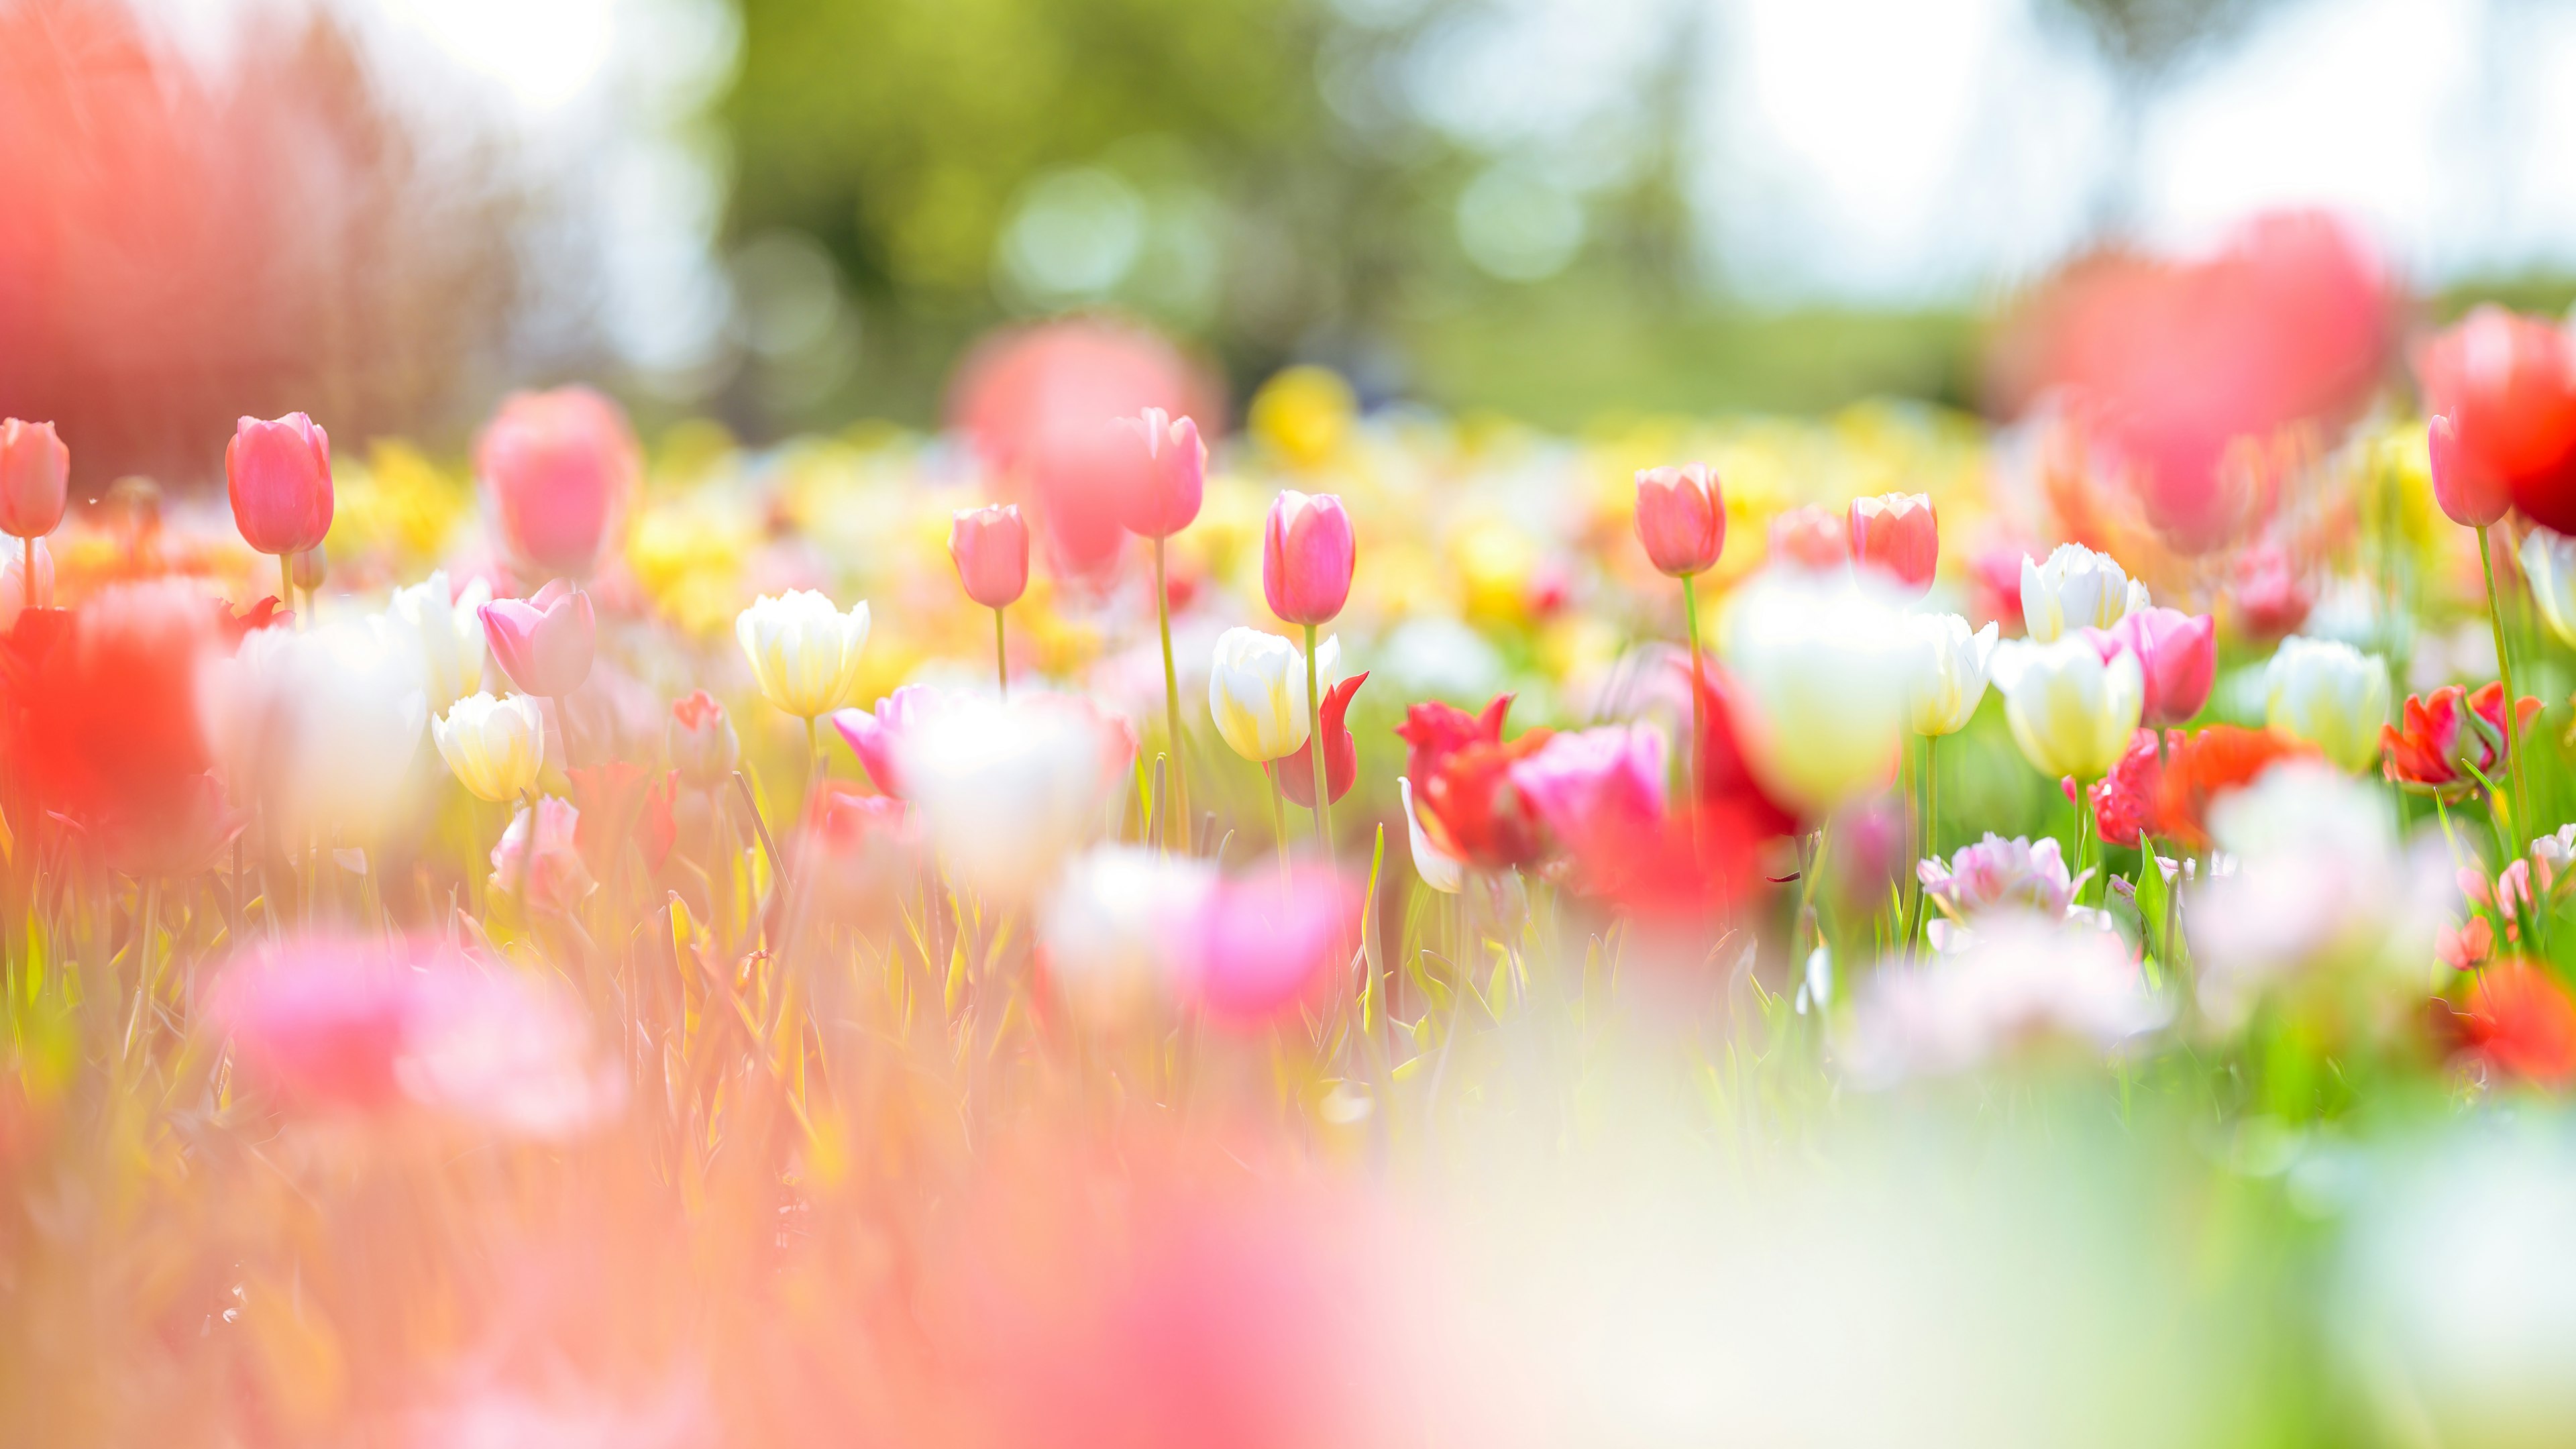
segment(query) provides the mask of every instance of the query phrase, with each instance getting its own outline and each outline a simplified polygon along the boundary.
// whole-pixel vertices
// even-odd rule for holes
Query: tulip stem
[[[1158,536],[1154,541],[1154,588],[1167,698],[1167,729],[1169,734],[1173,789],[1166,837],[1185,853],[1189,851],[1189,813],[1186,789],[1185,749],[1170,623],[1169,597],[1166,579],[1166,540]]]
[[[1274,819],[1274,836],[1283,882],[1287,879],[1289,866],[1287,831],[1283,794],[1277,766],[1286,762],[1282,760],[1263,766],[1263,773],[1269,785]]]
[[[35,568],[34,553],[35,540],[32,535],[23,539],[22,605],[26,608],[38,608],[37,576]]]
[[[1684,597],[1686,630],[1692,673],[1692,743],[1685,774],[1694,801],[1699,797],[1701,785],[1698,775],[1706,728],[1703,697],[1705,686],[1694,577],[1686,574],[1680,580]]]
[[[310,621],[306,619],[303,612],[294,610],[295,594],[292,575],[292,554],[280,553],[278,557],[281,584],[280,605],[294,613],[296,626],[299,631],[307,627]]]
[[[1316,625],[1304,624],[1306,682],[1309,723],[1308,747],[1311,755],[1314,811],[1319,848],[1328,864],[1332,858],[1333,846],[1327,789],[1326,746],[1320,727],[1320,699],[1316,653]]]
[[[997,684],[1000,697],[1007,702],[1008,690],[1007,655],[1005,645],[1004,622],[1004,607],[996,606],[993,610],[995,629],[995,640],[997,671]]]
[[[2503,732],[2514,833],[2519,836],[2527,832],[2529,823],[2522,756],[2516,741],[2518,705],[2510,667],[2508,647],[2493,570],[2488,527],[2476,528],[2501,685],[2503,689]]]
[[[1937,829],[1937,736],[1923,736],[1923,748],[1918,770],[1923,801],[1918,822],[1920,837],[1918,860],[1938,857]],[[1905,949],[1909,954],[1920,936],[1924,918],[1925,893],[1919,870],[1909,867],[1913,897],[1905,931]]]
[[[809,812],[812,797],[821,784],[825,771],[825,761],[816,716],[803,716],[803,722],[807,739],[806,776]]]

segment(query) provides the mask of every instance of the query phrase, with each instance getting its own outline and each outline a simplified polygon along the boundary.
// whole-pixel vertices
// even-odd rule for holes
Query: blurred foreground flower
[[[278,847],[301,848],[310,838],[327,844],[335,831],[344,845],[364,844],[396,822],[427,719],[423,666],[404,631],[379,618],[336,621],[307,632],[263,628],[246,636],[233,657],[209,662],[203,684],[206,736],[240,806],[260,809]]]
[[[1891,780],[1898,764],[1906,707],[1908,637],[1890,599],[1868,580],[1792,569],[1766,569],[1731,597],[1726,625],[1725,653],[1739,705],[1735,720],[1754,768],[1768,787],[1817,814]]]
[[[542,392],[517,392],[506,398],[476,443],[475,462],[499,540],[516,567],[529,576],[589,578],[604,555],[613,552],[642,480],[642,454],[623,413],[614,402],[587,387],[573,386]]]
[[[2093,1055],[2105,1054],[2162,1025],[2168,1013],[2146,987],[2119,935],[2093,923],[2066,923],[2007,911],[1986,917],[1965,949],[1917,964],[1899,959],[1883,964],[1858,1001],[1841,1049],[1854,1075],[1865,1086],[1886,1086],[1907,1078],[1947,1075],[1981,1066],[2007,1054],[2067,1044]]]
[[[962,699],[939,716],[937,729],[904,731],[894,740],[893,761],[906,798],[921,810],[931,841],[959,882],[998,901],[1028,902],[1050,885],[1064,857],[1108,829],[1107,811],[1134,760],[1134,737],[1125,724],[1105,716],[1085,698],[1032,693],[1003,703],[976,698]]]
[[[2380,732],[2388,717],[2390,688],[2386,666],[2378,657],[2365,655],[2348,643],[2293,637],[2283,640],[2267,669],[2267,721],[2272,728],[2317,747],[2326,758],[2347,771],[2359,771],[2379,754]]]
[[[424,665],[425,704],[433,714],[441,713],[458,700],[481,691],[487,644],[481,608],[490,601],[490,582],[477,576],[460,589],[452,589],[445,570],[434,570],[421,583],[394,590],[388,605],[387,617],[407,632]]]
[[[935,727],[938,720],[963,702],[966,696],[925,684],[908,684],[880,700],[872,712],[851,708],[840,709],[831,716],[833,725],[865,769],[872,784],[882,793],[897,798],[910,798],[899,770],[902,743],[911,731]]]
[[[1110,844],[1075,859],[1049,897],[1038,924],[1048,975],[1060,992],[1088,1017],[1109,1021],[1124,1019],[1147,1003],[1191,984],[1188,976],[1200,969],[1206,910],[1219,882],[1212,863],[1137,847]]]

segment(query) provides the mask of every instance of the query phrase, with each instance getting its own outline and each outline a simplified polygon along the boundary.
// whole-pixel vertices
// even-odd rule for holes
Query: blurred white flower
[[[2576,539],[2536,526],[2525,537],[2518,553],[2522,567],[2547,626],[2563,642],[2576,648]],[[2494,672],[2491,663],[2485,673]]]
[[[500,699],[479,692],[453,702],[444,715],[430,720],[431,735],[440,755],[469,792],[486,801],[509,802],[534,785],[543,764],[544,721],[535,701],[519,694]]]
[[[2140,720],[2144,702],[2144,678],[2138,659],[2109,635],[2097,631],[2073,633],[2047,644],[2016,643],[1998,649],[1994,665],[1995,682],[2005,695],[2007,721],[2016,742],[2034,767],[2053,779],[2069,776],[2088,782],[2106,777],[2128,748]]]
[[[791,590],[780,596],[762,595],[736,617],[736,632],[763,697],[782,712],[810,720],[856,701],[862,652],[870,631],[871,617],[868,603],[860,601],[844,614],[823,594],[810,590]]]
[[[1073,860],[1048,898],[1038,923],[1051,979],[1070,1002],[1095,1016],[1113,1020],[1166,992],[1185,963],[1185,948],[1218,881],[1213,863],[1132,846],[1106,845]]]
[[[426,706],[432,715],[445,712],[454,702],[481,691],[487,644],[479,609],[491,598],[489,581],[479,577],[469,580],[462,590],[452,590],[446,571],[438,569],[420,583],[394,591],[385,616],[408,635],[422,660]]]
[[[2268,725],[2315,746],[2330,760],[2348,771],[2359,771],[2379,756],[2379,732],[2389,713],[2390,681],[2384,660],[2364,654],[2348,643],[2293,636],[2283,640],[2266,670]]]
[[[1409,778],[1398,776],[1401,799],[1407,822],[1411,854],[1417,873],[1425,885],[1436,891],[1449,894],[1458,894],[1462,884],[1463,863],[1430,840],[1420,823]]]
[[[2053,643],[2070,631],[2087,627],[2107,629],[2131,612],[2148,607],[2151,601],[2145,584],[2130,579],[2116,559],[2079,544],[2059,545],[2044,563],[2024,557],[2021,574],[2021,599],[2027,639],[2036,644]]]
[[[1210,712],[1221,736],[1238,754],[1256,763],[1285,758],[1305,745],[1309,726],[1304,652],[1293,642],[1279,635],[1246,627],[1229,628],[1216,642],[1209,675]],[[1319,641],[1315,660],[1318,688],[1328,691],[1337,680],[1338,636]]]
[[[1983,916],[1974,939],[1963,951],[1917,964],[1895,959],[1882,964],[1857,1004],[1842,1050],[1856,1078],[1865,1085],[1884,1086],[1906,1078],[1945,1075],[1976,1067],[2010,1053],[2053,1043],[2072,1043],[2096,1054],[2107,1053],[2165,1023],[2168,1009],[2149,992],[2120,935],[2090,920],[2059,922],[2010,911]]]
[[[404,1054],[394,1063],[396,1081],[414,1101],[458,1114],[513,1136],[545,1140],[567,1139],[617,1114],[625,1104],[625,1077],[613,1060],[603,1059],[591,1043],[588,1019],[578,1000],[559,988],[499,967],[480,974],[459,972],[438,991],[425,992],[407,1031]]]
[[[1818,814],[1892,780],[1900,755],[1906,710],[1908,636],[1891,594],[1871,577],[1774,567],[1755,576],[1731,598],[1725,621],[1725,656],[1743,705],[1736,717],[1755,770],[1776,794]]]
[[[1918,735],[1938,737],[1962,729],[1974,715],[1987,691],[2000,626],[1992,622],[1973,632],[1962,615],[1919,613],[1906,616],[1905,627],[1912,646],[1907,683],[1908,726]]]
[[[1125,723],[1102,716],[1088,701],[1071,696],[1027,692],[1003,702],[969,696],[941,715],[937,729],[907,731],[895,740],[894,759],[909,801],[920,809],[945,867],[959,883],[999,900],[1028,902],[1048,886],[1065,857],[1107,829],[1110,803],[1132,762],[1135,741]]]
[[[388,827],[399,813],[426,717],[420,656],[408,632],[378,616],[329,623],[305,632],[274,627],[248,633],[234,655],[209,661],[202,678],[201,704],[208,743],[237,805],[260,811],[283,845],[299,845],[309,836],[358,845]]]

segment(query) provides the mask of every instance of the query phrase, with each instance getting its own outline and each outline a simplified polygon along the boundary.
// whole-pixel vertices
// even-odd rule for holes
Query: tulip
[[[1926,898],[1954,922],[1967,925],[1977,915],[1994,910],[2028,910],[2054,922],[2067,916],[2084,878],[2070,875],[2058,840],[2045,836],[2035,844],[2021,836],[2008,840],[1988,831],[1979,843],[1959,849],[1945,866],[1938,856],[1920,861],[1916,870]]]
[[[2129,614],[2149,606],[2150,600],[2145,584],[2130,580],[2115,559],[2078,544],[2060,544],[2043,564],[2024,556],[2021,573],[2021,598],[2026,636],[2032,643],[2051,644],[2071,630],[2086,628],[2107,629]]]
[[[37,607],[52,594],[55,574],[50,551],[44,539],[25,540],[26,547],[0,558],[0,633],[12,627],[23,609]],[[28,565],[33,565],[33,588],[28,585]]]
[[[1227,630],[1216,643],[1209,676],[1210,711],[1221,738],[1247,760],[1263,764],[1297,753],[1309,736],[1305,656],[1292,641],[1276,635],[1244,626]],[[1314,672],[1322,682],[1337,679],[1338,638],[1327,638],[1317,647]]]
[[[2141,724],[2151,729],[2184,723],[2199,712],[2212,688],[2215,666],[2214,619],[2207,615],[2187,615],[2171,608],[2149,607],[2131,613],[2112,626],[2109,632],[2140,661],[2146,692]]]
[[[2543,618],[2553,634],[2572,647],[2576,647],[2576,539],[2536,526],[2524,537],[2518,557]]]
[[[2509,764],[2512,733],[2504,714],[2505,689],[2501,682],[2491,682],[2472,693],[2456,683],[2434,690],[2429,697],[2409,695],[2401,709],[2402,726],[2382,725],[2379,732],[2385,778],[2411,793],[2428,794],[2455,803],[2473,795]],[[2525,725],[2541,709],[2539,700],[2527,696],[2518,702],[2513,726]]]
[[[1911,645],[1906,704],[1909,728],[1924,737],[1944,737],[1966,727],[1987,692],[2000,626],[1992,622],[1972,632],[1966,619],[1956,614],[1911,614],[1904,621]]]
[[[2023,644],[1997,653],[1996,682],[2005,694],[2007,723],[2024,754],[2045,776],[2090,781],[2106,776],[2121,758],[2139,724],[2144,698],[2143,674],[2138,659],[2106,632],[2086,627],[2048,644]]]
[[[641,476],[641,452],[622,412],[614,402],[585,387],[571,387],[545,392],[519,392],[507,397],[476,443],[475,462],[503,547],[531,575],[584,578],[593,572],[631,502]]]
[[[874,931],[899,920],[901,894],[920,880],[918,830],[900,801],[865,793],[849,781],[825,781],[813,794],[796,858],[797,883],[809,906],[825,919]]]
[[[490,653],[507,678],[524,694],[561,700],[579,688],[590,675],[595,651],[596,623],[591,601],[583,589],[557,578],[528,600],[502,599],[482,605],[478,612],[486,632]]]
[[[1336,617],[1346,603],[1355,567],[1355,541],[1349,519],[1338,496],[1284,490],[1275,501],[1265,524],[1262,577],[1268,606],[1280,620],[1313,628]]]
[[[2460,446],[2457,428],[2448,417],[2436,415],[2428,423],[2428,450],[2432,485],[2437,502],[2448,517],[2462,526],[2483,529],[2500,520],[2511,509],[2512,501],[2507,481],[2491,472],[2478,460],[2465,455]]]
[[[534,785],[543,762],[544,720],[534,701],[518,694],[501,699],[479,692],[453,703],[443,715],[432,718],[430,728],[438,752],[468,791],[484,801],[513,801]]]
[[[1539,750],[1507,767],[1506,779],[1593,878],[1603,874],[1588,857],[1617,853],[1622,841],[1659,832],[1666,812],[1666,742],[1661,732],[1645,726],[1614,726],[1553,735]]]
[[[2194,851],[2209,849],[2208,817],[2221,801],[2258,781],[2277,763],[2316,756],[2313,747],[2269,728],[2257,730],[2217,723],[2186,737],[2179,731],[2169,732],[2168,756],[2156,771],[2151,816],[2155,831]],[[2141,732],[2140,739],[2152,748],[2152,735]]]
[[[2385,663],[2345,643],[2293,636],[2283,641],[2267,669],[2267,721],[2271,727],[2314,746],[2330,761],[2345,771],[2359,771],[2380,751],[2379,731],[2388,718],[2390,687]]]
[[[1125,486],[1113,493],[1112,504],[1120,526],[1141,536],[1159,541],[1191,525],[1202,505],[1207,452],[1195,421],[1187,416],[1173,418],[1161,408],[1148,407],[1136,418],[1117,419],[1117,426],[1142,447],[1142,466],[1131,470]]]
[[[388,617],[401,626],[424,660],[425,699],[433,713],[443,711],[456,701],[481,691],[487,643],[481,612],[490,595],[489,581],[477,577],[460,590],[452,589],[445,571],[434,571],[421,583],[394,591],[388,606]]]
[[[1891,961],[1866,981],[1838,1048],[1856,1083],[1873,1088],[1967,1071],[2012,1053],[2079,1047],[2104,1058],[2165,1024],[2171,1011],[2148,990],[2120,937],[2091,916],[2059,922],[2018,912],[2001,913],[1928,970]]]
[[[537,798],[533,808],[521,806],[491,853],[490,890],[519,897],[528,910],[551,915],[569,915],[597,885],[577,845],[579,813],[571,803],[553,795]]]
[[[282,569],[290,555],[320,545],[329,530],[335,508],[328,437],[325,430],[300,411],[271,422],[242,417],[225,456],[231,504],[239,532],[255,551],[280,556]]]
[[[0,531],[23,540],[34,540],[52,532],[60,524],[68,503],[69,453],[50,422],[30,423],[12,417],[0,422]]]
[[[2470,988],[2466,1012],[2462,1016],[2464,1042],[2471,1051],[2501,1073],[2561,1089],[2576,1079],[2576,1001],[2554,975],[2523,960],[2509,960],[2482,972]]]
[[[811,590],[792,590],[781,596],[762,595],[736,618],[736,635],[749,659],[761,693],[775,708],[809,722],[851,702],[858,689],[862,650],[870,630],[870,610],[865,600],[840,613],[825,595]]]
[[[2226,595],[2233,605],[2236,627],[2246,638],[2259,643],[2270,643],[2290,634],[2304,623],[2315,605],[2313,587],[2285,548],[2268,541],[2246,550],[2238,557]]]
[[[89,828],[116,820],[144,830],[193,810],[201,778],[212,763],[201,721],[206,692],[201,675],[223,645],[209,601],[193,582],[172,578],[108,586],[73,611],[30,610],[19,613],[0,649],[10,686],[5,755],[10,777],[44,814],[62,814]]]
[[[1883,591],[1860,577],[1771,569],[1738,592],[1727,617],[1727,654],[1735,687],[1735,719],[1757,777],[1776,797],[1815,814],[1887,784],[1895,775],[1906,718],[1905,626]]]
[[[2473,514],[2483,512],[2500,488],[2530,520],[2559,532],[2576,533],[2576,341],[2551,320],[2521,317],[2491,305],[2475,308],[2467,318],[2434,338],[2415,359],[2430,411],[2447,419],[2454,437],[2448,468],[2437,468],[2437,479],[2452,474],[2453,492]]]
[[[692,787],[701,790],[717,788],[736,768],[739,761],[739,741],[721,705],[702,689],[674,703],[666,727],[666,746],[672,767]]]
[[[1849,561],[1850,534],[1847,519],[1817,505],[1804,505],[1783,511],[1772,518],[1768,533],[1769,555],[1772,560],[1812,570],[1825,570],[1841,567]]]
[[[1005,702],[965,698],[941,715],[936,729],[903,731],[895,740],[894,759],[907,799],[922,812],[930,840],[953,879],[997,902],[1029,902],[1049,885],[1063,859],[1105,829],[1108,809],[1134,759],[1134,739],[1124,723],[1107,718],[1080,698],[1036,693]]]
[[[1396,733],[1408,743],[1407,778],[1427,843],[1443,856],[1482,870],[1503,870],[1534,864],[1544,851],[1542,824],[1526,799],[1508,783],[1509,768],[1545,746],[1552,732],[1533,729],[1506,745],[1501,737],[1512,695],[1497,695],[1478,716],[1437,701],[1414,704]]]
[[[1400,776],[1398,780],[1401,801],[1406,817],[1411,858],[1423,883],[1434,891],[1456,895],[1461,888],[1463,865],[1458,858],[1441,849],[1426,833],[1415,805],[1410,777]]]
[[[948,547],[965,592],[979,606],[999,610],[1017,601],[1025,591],[1029,570],[1029,535],[1016,505],[990,505],[955,512]]]
[[[908,798],[896,764],[906,733],[938,719],[959,705],[964,698],[926,684],[904,685],[879,702],[872,714],[849,707],[835,712],[830,719],[880,792],[897,799]]]
[[[1183,986],[1206,928],[1204,914],[1219,884],[1212,862],[1130,846],[1108,845],[1076,858],[1049,897],[1037,923],[1050,983],[1089,1018],[1112,1021],[1124,1018],[1168,989]]]
[[[246,635],[234,656],[209,662],[202,683],[205,735],[237,803],[262,807],[280,845],[338,835],[350,846],[395,824],[402,807],[427,712],[421,684],[425,669],[403,630],[381,617],[332,623],[304,633],[269,628]]]
[[[1199,929],[1180,954],[1183,963],[1182,996],[1222,1025],[1240,1028],[1257,1026],[1286,1015],[1327,989],[1347,951],[1351,895],[1330,868],[1307,866],[1282,877],[1267,871],[1219,884],[1198,916]]]
[[[1892,578],[1909,597],[1920,598],[1930,587],[1939,557],[1937,515],[1927,495],[1894,493],[1874,497],[1854,498],[1849,507],[1849,545],[1854,564],[1878,568]]]
[[[1719,479],[1705,462],[1656,468],[1636,473],[1636,530],[1650,560],[1659,572],[1684,579],[1712,568],[1722,554],[1725,531],[1725,516]]]
[[[1319,720],[1326,756],[1325,779],[1328,803],[1338,803],[1349,791],[1356,779],[1356,746],[1345,724],[1348,705],[1369,674],[1364,672],[1337,683],[1326,692]],[[1310,736],[1291,757],[1271,762],[1269,768],[1285,797],[1304,808],[1314,809],[1314,739]]]

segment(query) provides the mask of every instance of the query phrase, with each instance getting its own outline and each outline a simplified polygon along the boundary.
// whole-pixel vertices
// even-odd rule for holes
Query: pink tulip
[[[2140,724],[2149,729],[2181,724],[2198,713],[2209,695],[2215,675],[2214,620],[2210,615],[2191,615],[2166,607],[2149,607],[2122,618],[2109,632],[2140,661],[2145,682],[2145,707]]]
[[[2428,435],[2431,481],[2437,501],[2447,516],[2464,527],[2483,528],[2498,522],[2513,505],[2509,482],[2460,446],[2458,431],[2451,418],[2437,414],[2429,422]]]
[[[327,534],[335,511],[328,433],[299,411],[273,421],[241,417],[225,458],[232,508],[240,534],[257,551],[273,555],[290,555],[319,545]]]
[[[1853,499],[1848,512],[1849,547],[1854,564],[1876,567],[1917,598],[1928,591],[1937,566],[1939,551],[1936,513],[1926,494],[1891,494]]]
[[[1285,879],[1270,869],[1220,884],[1208,894],[1204,908],[1173,926],[1179,936],[1168,956],[1181,976],[1179,992],[1223,1025],[1257,1026],[1288,1013],[1328,988],[1350,938],[1350,893],[1328,867],[1302,867]]]
[[[1267,601],[1275,616],[1291,624],[1319,625],[1334,619],[1346,603],[1355,567],[1355,541],[1349,518],[1338,496],[1285,490],[1278,496],[1268,516],[1264,537],[1263,579]]]
[[[1142,465],[1133,467],[1112,499],[1118,522],[1131,533],[1160,540],[1187,527],[1198,515],[1202,503],[1207,453],[1194,420],[1186,416],[1171,419],[1162,409],[1148,407],[1139,418],[1117,419],[1119,429],[1142,444]]]
[[[523,566],[535,574],[587,577],[595,568],[639,485],[642,454],[623,414],[615,403],[589,388],[569,387],[547,392],[519,392],[508,397],[477,442],[475,459],[504,547]]]
[[[1837,568],[1847,562],[1849,554],[1849,523],[1820,506],[1806,505],[1781,512],[1772,519],[1769,531],[1769,551],[1773,558],[1814,570]]]
[[[1687,577],[1711,569],[1721,556],[1725,534],[1725,517],[1719,479],[1704,462],[1640,470],[1636,475],[1636,529],[1650,561],[1660,571],[1673,577]]]
[[[948,547],[966,594],[982,607],[1000,609],[1017,601],[1026,589],[1029,571],[1029,535],[1016,505],[998,505],[955,512]]]
[[[67,507],[69,454],[51,422],[30,423],[12,418],[0,422],[0,531],[22,540],[43,537],[59,525]]]
[[[932,685],[914,684],[902,686],[878,703],[873,713],[847,707],[828,716],[880,792],[895,799],[907,798],[896,762],[905,732],[955,707],[957,698]]]
[[[533,822],[528,807],[520,807],[489,856],[493,868],[489,883],[493,893],[524,897],[527,908],[544,914],[567,915],[595,888],[595,881],[578,847],[579,812],[571,802],[551,795],[537,799]]]
[[[666,729],[666,741],[672,767],[690,785],[700,790],[713,789],[734,771],[739,761],[739,741],[720,704],[702,689],[674,703]]]
[[[1660,733],[1643,727],[1613,726],[1555,735],[1533,754],[1508,766],[1508,782],[1578,861],[1591,854],[1614,849],[1635,835],[1659,831],[1666,809],[1666,742]]]
[[[590,674],[595,646],[596,624],[592,604],[583,590],[557,578],[528,600],[494,600],[479,609],[493,658],[513,684],[524,694],[559,699],[575,692]]]

